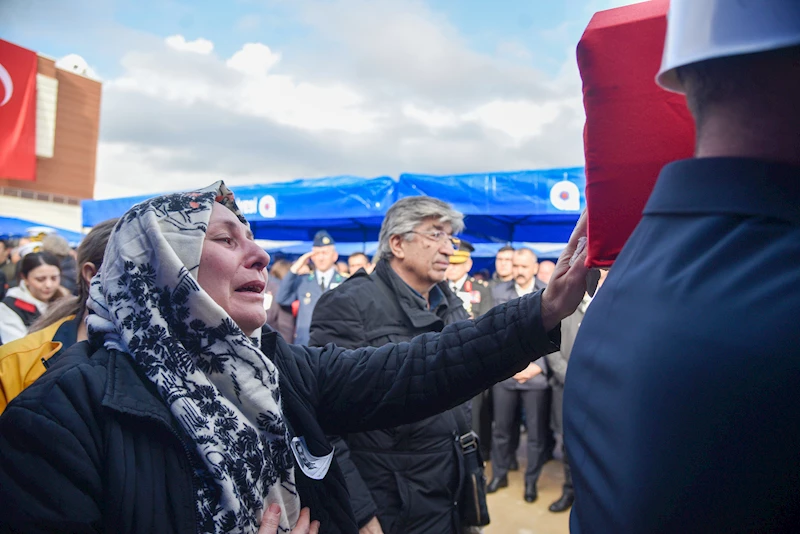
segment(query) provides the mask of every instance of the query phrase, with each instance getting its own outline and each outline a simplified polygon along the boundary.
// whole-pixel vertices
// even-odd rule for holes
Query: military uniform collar
[[[800,224],[800,167],[796,166],[746,158],[696,158],[672,163],[664,167],[644,211],[644,215],[665,214],[724,214],[775,218],[794,224]]]

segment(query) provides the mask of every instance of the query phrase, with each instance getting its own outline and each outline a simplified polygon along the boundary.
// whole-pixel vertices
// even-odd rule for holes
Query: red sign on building
[[[33,181],[36,177],[36,78],[38,62],[36,53],[0,39],[0,178]]]

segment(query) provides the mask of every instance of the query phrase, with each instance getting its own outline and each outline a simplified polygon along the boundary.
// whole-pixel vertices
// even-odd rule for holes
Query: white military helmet
[[[667,90],[682,93],[683,89],[676,74],[676,68],[709,59],[768,51],[800,44],[800,0],[671,0],[668,16],[667,32],[662,64],[656,82]]]

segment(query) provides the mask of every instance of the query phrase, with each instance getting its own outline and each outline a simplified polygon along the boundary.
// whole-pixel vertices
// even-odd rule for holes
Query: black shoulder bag
[[[478,437],[466,420],[463,407],[459,406],[452,410],[458,426],[458,434],[456,446],[463,460],[464,474],[463,482],[459,498],[459,508],[461,520],[464,526],[487,526],[490,521],[486,499],[486,481],[484,471],[484,461],[481,455]]]

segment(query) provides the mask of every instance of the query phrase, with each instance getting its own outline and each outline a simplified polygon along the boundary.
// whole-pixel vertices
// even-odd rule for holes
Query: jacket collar
[[[674,162],[664,167],[644,211],[645,215],[656,214],[725,214],[776,218],[794,224],[800,224],[800,167],[746,158],[696,158]]]
[[[108,355],[108,375],[105,392],[102,403],[103,405],[120,412],[158,420],[169,427],[175,427],[171,413],[153,385],[136,366],[129,355],[115,350],[109,350]]]
[[[78,328],[80,324],[80,319],[76,316],[71,316],[59,326],[55,334],[52,339],[53,341],[62,343],[62,347],[68,348],[76,343]]]
[[[387,260],[380,260],[377,265],[373,274],[385,284],[395,296],[403,312],[408,318],[413,328],[429,328],[439,323],[448,316],[451,310],[463,307],[457,296],[452,293],[445,281],[435,286],[443,295],[443,299],[434,310],[428,308],[427,301],[402,280],[392,268]],[[457,303],[454,299],[458,299]]]

